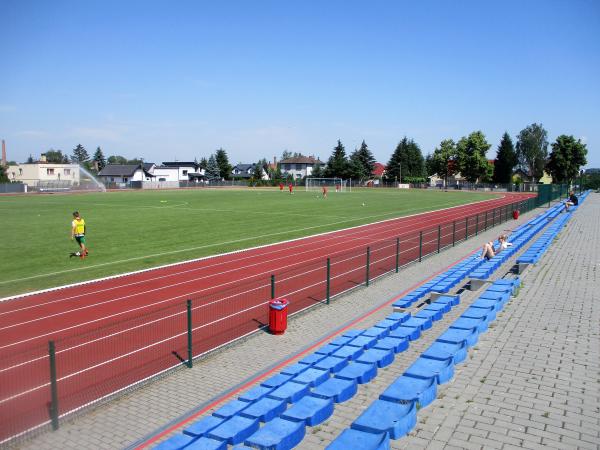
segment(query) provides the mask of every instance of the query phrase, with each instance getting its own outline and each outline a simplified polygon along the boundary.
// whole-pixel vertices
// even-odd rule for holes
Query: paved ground
[[[439,390],[437,401],[419,411],[417,427],[407,437],[393,442],[392,448],[489,448],[554,446],[558,448],[600,448],[600,282],[598,274],[600,270],[600,195],[590,195],[540,263],[526,273],[524,285],[517,297],[511,301],[471,352],[467,361],[457,367],[455,378]],[[256,378],[315,345],[337,330],[352,323],[352,328],[368,327],[392,312],[386,305],[390,299],[471,252],[503,230],[514,227],[531,217],[531,213],[519,220],[501,225],[424,261],[335,300],[291,319],[288,331],[282,337],[260,333],[196,362],[193,369],[182,369],[135,391],[62,424],[58,431],[45,433],[20,443],[17,447],[27,449],[72,449],[77,448],[116,449],[129,447],[167,426],[204,409],[204,416],[220,405],[214,402],[250,385]],[[463,302],[405,352],[397,356],[394,364],[380,371],[377,378],[361,388],[352,400],[336,406],[334,415],[321,426],[307,429],[307,435],[299,449],[322,449],[355,419],[467,306],[475,294],[465,293]],[[370,312],[368,316],[356,323],[351,322]]]

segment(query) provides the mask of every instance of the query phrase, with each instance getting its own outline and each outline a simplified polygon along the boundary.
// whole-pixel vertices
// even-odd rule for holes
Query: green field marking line
[[[506,195],[496,195],[496,196],[467,204],[458,205],[401,216],[346,228],[329,231],[308,236],[304,236],[292,239],[223,253],[218,255],[210,255],[194,259],[181,261],[114,275],[79,282],[1,298],[0,301],[5,301],[81,285],[159,269],[203,260],[217,256],[233,254],[266,247],[276,244],[282,244],[296,241],[310,237],[315,237],[329,234],[344,230],[349,230],[403,218],[407,218],[434,212],[445,211],[462,206],[483,203],[502,199]],[[385,213],[367,217],[325,224],[263,235],[240,239],[228,242],[207,245],[142,256],[98,264],[37,275],[16,279],[0,281],[0,285],[34,279],[49,277],[57,275],[108,266],[159,256],[181,253],[188,251],[241,242],[261,238],[286,234],[329,226],[372,217],[380,217],[391,213]]]

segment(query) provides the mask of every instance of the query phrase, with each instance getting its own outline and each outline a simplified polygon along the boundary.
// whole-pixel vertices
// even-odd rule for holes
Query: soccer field
[[[310,235],[491,198],[490,194],[423,190],[362,189],[341,193],[330,192],[326,200],[317,192],[305,192],[302,187],[292,195],[275,188],[261,189],[219,189],[117,192],[57,195],[0,196],[0,219],[3,242],[0,263],[0,297],[132,271]],[[87,229],[86,238],[90,253],[85,260],[69,257],[70,253],[77,250],[76,242],[70,240],[71,213],[77,209],[86,221]]]

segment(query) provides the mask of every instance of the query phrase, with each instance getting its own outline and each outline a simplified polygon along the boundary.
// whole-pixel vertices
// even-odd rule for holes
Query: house
[[[241,164],[241,163],[234,166],[231,173],[233,178],[242,179],[249,179],[253,177],[255,172],[256,164],[255,163],[251,164]],[[263,180],[269,180],[268,175],[266,171],[262,168],[261,173],[262,173],[261,178]]]
[[[117,164],[108,164],[98,173],[98,177],[106,184],[113,183],[128,183],[133,181],[140,182],[154,180],[154,175],[149,171],[153,170],[155,165],[152,163],[145,163],[141,164],[127,164],[123,165]]]
[[[522,168],[517,168],[513,173],[512,178],[513,182],[528,184],[532,183],[534,181],[532,176],[530,175],[528,171],[523,170]],[[544,170],[542,177],[536,181],[536,184],[552,184],[552,177]]]
[[[80,169],[77,164],[53,163],[47,162],[44,154],[42,154],[40,160],[36,162],[11,165],[8,166],[7,175],[12,182],[21,182],[31,187],[34,187],[46,185],[63,186],[67,187],[80,184]]]
[[[163,182],[166,181],[188,181],[191,179],[190,174],[203,175],[203,172],[198,172],[199,165],[194,162],[176,162],[164,162],[159,166],[155,166],[152,173],[155,177],[155,181]],[[191,178],[197,178],[196,176]]]
[[[283,177],[291,176],[295,179],[300,179],[311,175],[314,167],[324,165],[324,163],[313,156],[305,157],[307,156],[301,156],[284,159],[279,164]]]

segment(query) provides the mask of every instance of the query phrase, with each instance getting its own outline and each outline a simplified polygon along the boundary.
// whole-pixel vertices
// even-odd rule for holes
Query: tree
[[[548,148],[547,132],[542,125],[534,123],[522,130],[519,134],[517,139],[516,150],[519,166],[532,177],[534,182],[542,177],[548,153],[547,146]]]
[[[360,148],[356,150],[350,155],[349,162],[349,170],[351,178],[359,180],[370,177],[374,169],[375,159],[364,140],[363,140]]]
[[[368,177],[369,174],[366,170],[361,161],[358,149],[355,149],[350,156],[348,160],[348,174],[351,179],[358,180],[360,181]]]
[[[143,164],[143,158],[139,157],[134,158],[129,160],[127,160],[126,164],[132,165],[136,165]]]
[[[433,154],[429,158],[427,164],[428,175],[436,175],[444,180],[444,185],[448,187],[448,178],[457,172],[457,150],[455,142],[451,139],[446,139],[441,142],[439,147],[435,149]]]
[[[386,170],[386,178],[390,180],[397,180],[400,182],[407,177],[423,180],[425,176],[425,161],[419,146],[413,139],[409,139],[405,136],[398,144],[387,165]]]
[[[552,149],[546,167],[547,172],[551,175],[554,183],[570,183],[578,176],[580,168],[587,164],[586,156],[587,152],[586,145],[572,136],[560,135],[552,145]]]
[[[8,167],[0,163],[0,183],[7,183],[10,181],[7,173]]]
[[[216,151],[215,158],[219,168],[220,178],[226,180],[230,179],[231,172],[233,167],[229,164],[227,153],[223,148],[220,148]]]
[[[484,134],[480,131],[476,131],[471,133],[468,137],[462,137],[456,145],[458,167],[462,176],[468,181],[473,183],[483,179],[487,176],[490,165],[486,157],[486,153],[491,146],[487,141]]]
[[[95,168],[98,172],[102,170],[106,165],[106,160],[100,147],[98,146],[94,154],[93,159],[95,167]]]
[[[30,154],[26,161],[26,163],[30,164],[33,163],[34,163],[34,159],[32,155]]]
[[[127,164],[128,160],[124,157],[119,155],[112,155],[108,157],[107,162],[109,164],[114,164],[123,165]]]
[[[288,159],[292,157],[292,153],[286,149],[286,150],[283,151],[281,157],[281,161]]]
[[[220,169],[214,154],[211,154],[207,162],[207,167],[205,171],[205,175],[208,181],[212,182],[216,181],[221,180]]]
[[[345,148],[338,138],[337,144],[334,148],[331,156],[329,157],[327,165],[324,172],[326,177],[333,177],[346,178],[348,175],[348,160],[346,156]]]
[[[316,178],[320,178],[324,177],[324,171],[321,165],[322,164],[315,164],[312,169],[310,177]]]
[[[200,160],[199,164],[199,168],[202,169],[206,170],[207,166],[208,163],[206,158],[204,157],[203,156]]]
[[[501,141],[499,145],[494,163],[493,181],[496,183],[501,183],[506,184],[512,182],[512,175],[514,167],[517,165],[518,161],[512,140],[509,134],[505,132],[502,137]]]
[[[47,162],[52,163],[59,163],[57,164],[65,163],[69,163],[69,159],[68,156],[63,154],[61,150],[55,150],[51,148],[45,153],[46,159]]]
[[[73,153],[71,157],[72,162],[78,164],[85,164],[90,159],[89,155],[84,147],[80,144],[79,143],[73,151]]]
[[[255,164],[252,173],[252,177],[256,180],[262,180],[263,174],[263,166],[260,160],[259,162]]]

